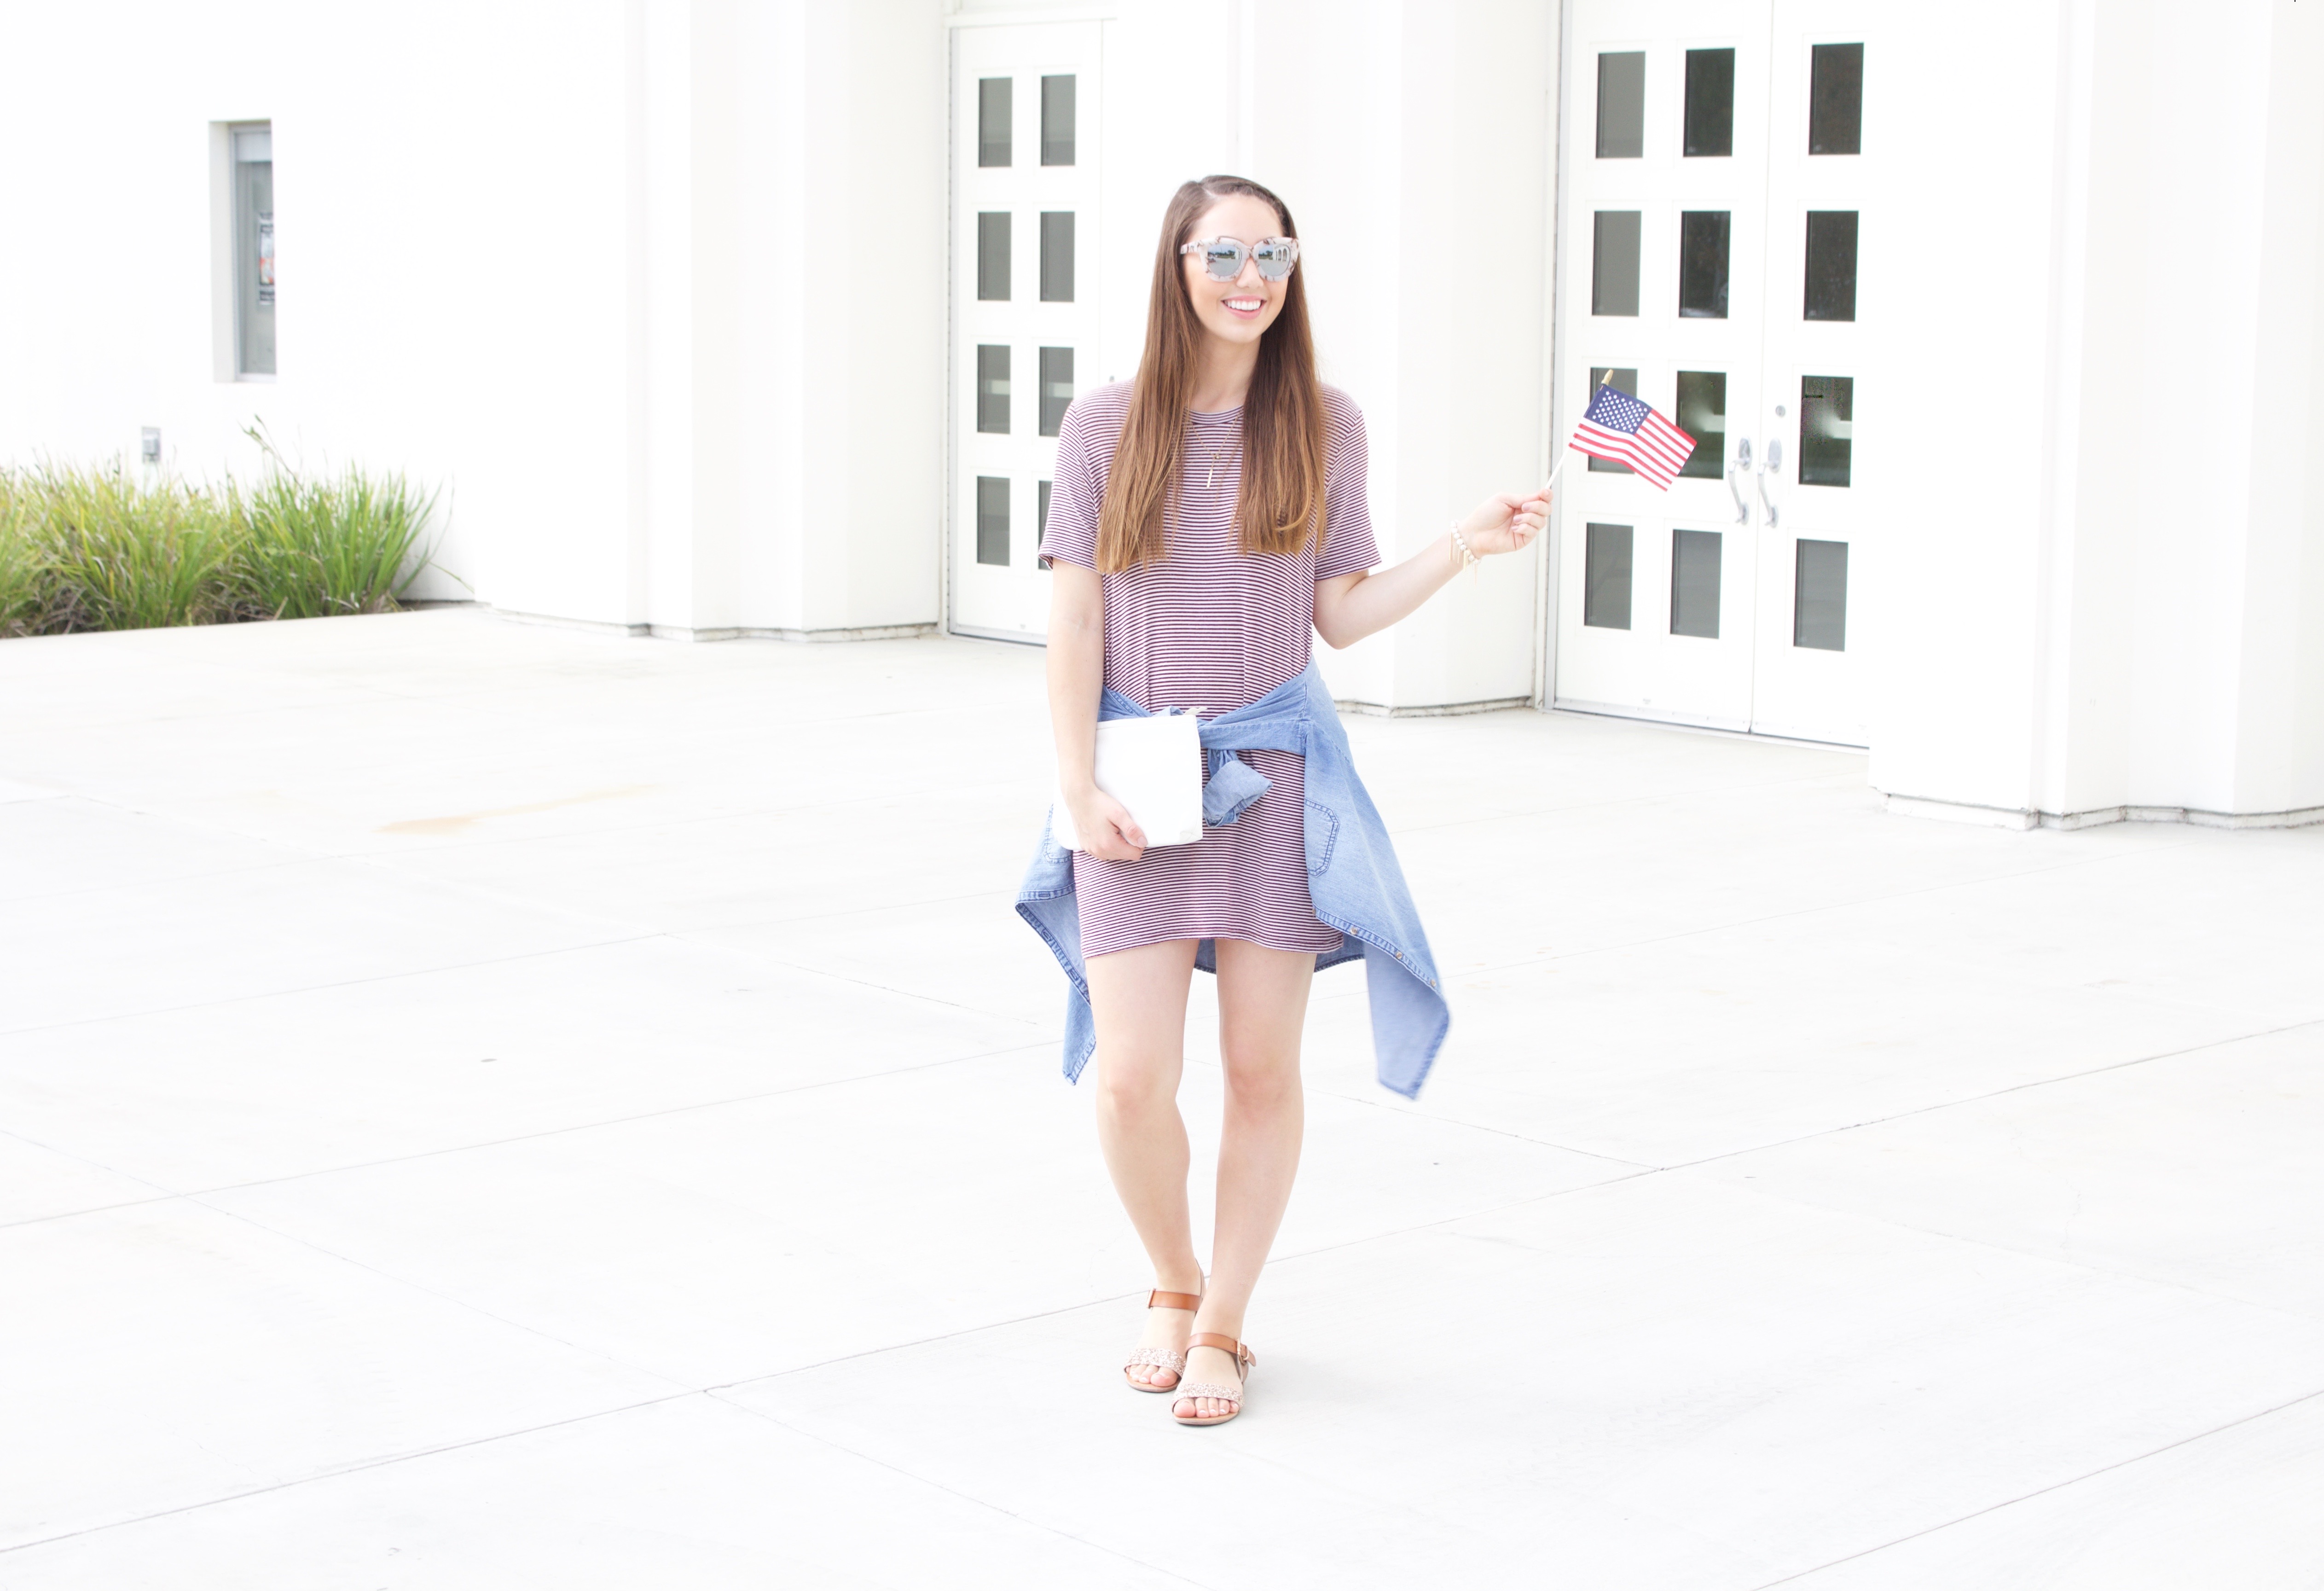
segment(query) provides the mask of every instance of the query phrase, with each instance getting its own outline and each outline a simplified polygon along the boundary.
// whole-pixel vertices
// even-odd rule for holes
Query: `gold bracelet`
[[[1466,568],[1475,565],[1479,560],[1477,556],[1470,547],[1456,520],[1450,524],[1450,532],[1454,549],[1462,560],[1462,567]]]

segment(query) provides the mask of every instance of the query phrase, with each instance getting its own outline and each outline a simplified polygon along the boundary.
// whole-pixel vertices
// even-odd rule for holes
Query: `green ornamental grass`
[[[233,533],[231,508],[200,490],[172,480],[141,486],[118,467],[72,472],[46,466],[35,473],[36,496],[44,522],[36,553],[51,581],[50,624],[66,630],[141,628],[215,622],[225,615]]]
[[[35,511],[32,497],[14,475],[0,471],[0,637],[36,634],[46,628],[45,615],[48,585],[35,549],[33,523]]]
[[[237,500],[243,530],[238,541],[235,594],[249,618],[291,618],[390,611],[428,560],[423,539],[434,507],[433,495],[418,492],[401,475],[376,476],[353,466],[325,481],[302,476],[287,465],[261,430],[248,432],[264,451],[272,467],[263,481]]]
[[[304,476],[281,458],[262,430],[250,431],[268,458],[264,475],[247,486],[230,479],[221,488],[134,476],[123,466],[0,469],[0,636],[390,612],[429,561],[434,497],[397,475],[378,475],[353,466],[325,477]]]

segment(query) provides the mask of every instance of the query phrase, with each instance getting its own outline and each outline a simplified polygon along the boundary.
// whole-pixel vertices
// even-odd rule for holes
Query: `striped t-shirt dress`
[[[1104,684],[1151,711],[1194,708],[1205,720],[1249,704],[1305,670],[1310,660],[1316,582],[1371,568],[1379,558],[1366,498],[1367,449],[1361,412],[1342,392],[1324,386],[1328,484],[1323,534],[1296,553],[1241,552],[1234,523],[1241,459],[1242,410],[1192,415],[1164,560],[1102,576]],[[1316,920],[1308,891],[1305,853],[1303,758],[1293,753],[1259,749],[1237,754],[1273,784],[1233,825],[1205,828],[1198,843],[1148,849],[1136,861],[1106,861],[1078,851],[1072,857],[1084,957],[1180,939],[1235,939],[1284,950],[1330,951],[1342,937]],[[1082,395],[1065,416],[1041,556],[1095,569],[1100,505],[1133,388],[1119,382]]]

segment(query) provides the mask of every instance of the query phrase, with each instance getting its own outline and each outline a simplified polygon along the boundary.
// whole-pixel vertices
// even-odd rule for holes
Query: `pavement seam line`
[[[1105,1294],[1056,1307],[983,1321],[929,1335],[876,1346],[727,1383],[715,1383],[703,1390],[718,1393],[849,1363],[1074,1313],[1144,1296],[1145,1289],[1117,1294]],[[1269,1254],[1262,1268],[1405,1235],[1498,1213],[1545,1199],[1610,1186],[1655,1173],[1650,1168],[1541,1195],[1531,1195],[1483,1206],[1406,1226],[1394,1227],[1302,1250]]]
[[[2065,1489],[2252,1423],[2324,1395],[2324,1387],[2207,1429],[2189,1435],[2150,1450],[2021,1494],[1875,1546],[1752,1587],[1750,1591],[1773,1591],[1774,1587],[1791,1585],[1848,1562],[1855,1561],[2040,1497]]]
[[[1169,1579],[1206,1591],[1216,1591],[1208,1582],[1198,1581],[1130,1556],[1118,1549],[1032,1518],[816,1432],[807,1430],[761,1410],[740,1403],[710,1389],[704,1395],[724,1406],[800,1438],[832,1449],[1011,1521]]]
[[[1026,1019],[968,1005],[916,991],[816,967],[770,952],[756,958],[740,948],[691,938],[692,933],[720,930],[669,930],[663,936],[708,953],[737,960],[770,962],[775,966],[809,974],[857,987],[941,1006],[948,1010],[987,1020],[1025,1023]]]
[[[1933,884],[1838,902],[1831,902],[1683,930],[1680,931],[1464,968],[1453,977],[1481,976],[1664,944],[1775,922],[1950,892],[1978,889],[2066,869],[2123,860],[2115,855],[2062,859],[2039,866],[1997,874],[1984,878]],[[2158,842],[2147,851],[2175,849],[2202,843],[2199,838]],[[2044,987],[2081,987],[2085,985],[2042,983]]]
[[[1978,1094],[1930,1104],[1881,1116],[1655,1168],[1665,1171],[1689,1170],[1729,1160],[1977,1104],[2017,1093],[2058,1086],[2113,1072],[2324,1025],[2324,1016],[2233,1035],[2153,1054],[2130,1058],[2073,1072],[2010,1085]]]
[[[530,845],[600,835],[627,834],[659,828],[680,828],[702,824],[814,815],[858,808],[863,803],[849,797],[791,805],[764,806],[746,805],[722,811],[672,815],[567,829],[553,834],[447,837],[441,843],[382,847],[374,850],[323,853],[333,856],[388,857],[441,854],[459,849],[484,849]],[[1016,788],[1010,781],[958,787],[968,792]],[[853,721],[824,719],[776,726],[805,730],[831,723]]]
[[[632,1115],[572,1124],[494,1139],[447,1145],[401,1155],[308,1170],[272,1178],[158,1193],[154,1198],[128,1200],[0,1224],[0,1231],[117,1209],[133,1208],[179,1199],[198,1202],[209,1197],[518,1144],[820,1090],[887,1079],[1048,1047],[1050,1041],[1039,1041],[936,1060],[909,1063],[889,1069],[806,1082],[783,1087],[669,1106]],[[161,1189],[162,1184],[0,1128],[25,1143],[66,1155],[93,1168]]]
[[[745,951],[684,938],[682,933],[658,928],[636,933],[547,947],[539,949],[273,989],[264,989],[217,998],[0,1030],[0,1038],[23,1037],[102,1024],[222,1008],[246,1002],[288,998],[410,978],[426,977],[661,940],[733,961],[751,961]],[[987,1020],[1023,1023],[1025,1019],[984,1012],[932,996],[879,985],[822,969],[770,957],[776,967],[835,983],[867,988]]]
[[[1625,1165],[1637,1165],[1639,1169],[1630,1173],[1514,1200],[1475,1214],[1489,1214],[1565,1197],[1592,1189],[1609,1187],[1641,1178],[1668,1175],[1811,1142],[1887,1124],[1985,1101],[2018,1092],[2052,1087],[2130,1068],[2197,1053],[2211,1049],[2226,1047],[2324,1023],[2324,1017],[2273,1029],[2262,1030],[2170,1051],[2114,1062],[2082,1071],[2013,1085],[1979,1095],[1933,1103],[1888,1115],[1816,1131],[1689,1161],[1656,1165],[1622,1161],[1611,1156],[1597,1155],[1593,1157]],[[1592,1152],[1572,1148],[1546,1140],[1527,1138],[1524,1141],[1576,1154],[1591,1155]],[[1385,1236],[1424,1230],[1444,1222],[1431,1222],[1376,1235]],[[2115,1275],[2118,1273],[2084,1264],[2080,1267],[2098,1274]],[[2308,1318],[2301,1312],[2282,1310],[2277,1306],[2252,1306],[2272,1309],[2304,1318]],[[1886,1223],[1906,1230],[1924,1230],[1904,1223]],[[1321,1253],[1346,1245],[1342,1244],[1302,1253]],[[2000,1252],[2019,1253],[2003,1245],[1986,1244]],[[2205,1297],[2227,1297],[2190,1288]],[[2061,1263],[2074,1264],[2070,1261],[2057,1261]],[[1368,1241],[1370,1239],[1356,1239],[1350,1242]],[[1966,1243],[1978,1240],[1960,1239]],[[1348,1096],[1334,1096],[1344,1099]]]
[[[277,989],[260,990],[213,999],[0,1030],[0,1038],[22,1037],[77,1028],[222,1008],[246,1002],[288,997],[483,967],[503,967],[527,961],[646,941],[667,936],[658,930],[429,967],[416,967]]]
[[[1772,1200],[1833,1217],[1866,1221],[1891,1229],[2025,1259],[2091,1275],[2189,1294],[2209,1302],[2219,1302],[2283,1317],[2310,1325],[2317,1324],[2318,1315],[2304,1309],[2222,1291],[2179,1278],[2121,1268],[2077,1255],[2050,1253],[1995,1239],[1919,1224],[1871,1211],[1822,1203],[1770,1189],[1738,1190],[1757,1198]]]
[[[1636,794],[1511,809],[1471,817],[1452,818],[1391,827],[1391,834],[1436,832],[1512,819],[1530,819],[1620,809],[1640,805],[1681,806],[1723,800],[1737,795],[1832,784],[1849,776],[1840,773],[1819,773],[1738,782],[1691,791],[1643,795]],[[1868,787],[1851,782],[1846,786],[1851,795]],[[1863,809],[1869,815],[1878,815],[1878,809],[1868,806]]]
[[[669,1394],[521,1428],[355,1462],[340,1467],[250,1489],[60,1532],[56,1535],[0,1546],[0,1556],[31,1549],[301,1487],[442,1454],[455,1452],[705,1395],[700,1392],[681,1390]]]
[[[1987,1101],[2017,1092],[2055,1086],[2130,1068],[2271,1037],[2324,1023],[2324,1018],[2314,1018],[2271,1028],[2234,1034],[2147,1056],[2138,1056],[2078,1071],[2028,1080],[1979,1094],[1931,1103],[1886,1115],[1730,1150],[1692,1160],[1661,1163],[1631,1160],[1518,1131],[1404,1109],[1365,1095],[1318,1089],[1333,1099],[1399,1116],[1409,1115],[1427,1121],[1462,1127],[1580,1156],[1637,1168],[1650,1173],[1684,1170],[1806,1142],[1821,1138],[1895,1123],[1920,1115]]]
[[[182,1196],[151,1179],[124,1170],[60,1146],[32,1138],[12,1128],[0,1127],[0,1135],[33,1149],[60,1156],[106,1175],[117,1177],[155,1189],[154,1198],[117,1200],[113,1203],[0,1223],[0,1230],[101,1210],[135,1207]]]
[[[412,1291],[514,1332],[629,1373],[673,1385],[673,1396],[701,1390],[660,1371],[630,1362],[606,1350],[562,1337],[544,1327],[511,1318],[470,1299],[455,1296],[429,1284],[383,1268],[378,1264],[330,1248],[317,1241],[272,1226],[250,1216],[196,1198],[186,1201],[199,1208],[370,1276],[383,1283]]]

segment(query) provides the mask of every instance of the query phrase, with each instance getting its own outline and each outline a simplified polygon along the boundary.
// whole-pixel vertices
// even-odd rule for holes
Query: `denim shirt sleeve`
[[[1355,772],[1350,748],[1327,689],[1312,662],[1304,673],[1247,707],[1216,717],[1202,730],[1213,773],[1205,793],[1205,825],[1231,824],[1268,783],[1233,753],[1261,748],[1296,751],[1305,757],[1306,851],[1310,890],[1317,918],[1343,935],[1342,948],[1318,955],[1318,970],[1360,956],[1365,960],[1378,1080],[1404,1097],[1416,1097],[1450,1031],[1449,1007],[1419,919],[1383,822]],[[1070,854],[1058,845],[1047,820],[1019,888],[1015,909],[1053,952],[1068,978],[1063,1063],[1068,1080],[1077,1079],[1095,1048]],[[1109,690],[1102,699],[1101,718],[1143,715],[1136,704]],[[1214,968],[1207,942],[1198,950],[1197,966]]]

